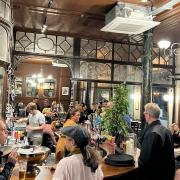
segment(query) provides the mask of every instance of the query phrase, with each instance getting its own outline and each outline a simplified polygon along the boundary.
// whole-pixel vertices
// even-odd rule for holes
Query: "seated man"
[[[17,153],[14,149],[14,151],[12,151],[8,157],[7,162],[6,162],[4,167],[2,171],[1,173],[0,171],[0,180],[6,180],[10,179],[12,171],[15,165],[17,158]],[[6,128],[5,124],[1,118],[0,121],[0,145],[4,145],[6,141],[8,136],[8,132]],[[0,152],[0,157],[1,159],[1,155],[4,153]]]

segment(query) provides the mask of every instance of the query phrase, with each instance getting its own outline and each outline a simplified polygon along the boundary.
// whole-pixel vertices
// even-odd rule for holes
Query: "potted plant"
[[[128,92],[127,85],[125,84],[118,84],[120,85],[116,85],[113,89],[114,94],[112,100],[113,103],[112,108],[109,108],[105,110],[105,114],[102,119],[102,128],[103,128],[109,132],[110,134],[115,135],[118,133],[125,136],[128,132],[128,125],[124,118],[124,116],[128,114],[128,109],[129,105],[128,100]]]

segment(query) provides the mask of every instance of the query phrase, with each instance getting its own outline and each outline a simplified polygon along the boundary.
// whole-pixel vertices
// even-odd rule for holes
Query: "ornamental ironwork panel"
[[[129,54],[130,58],[129,56],[129,61],[134,62],[141,62],[142,60],[141,61],[143,54],[143,46],[134,45],[130,45],[130,50]]]
[[[132,66],[128,65],[124,65],[116,64],[114,66],[114,80],[117,81],[122,81],[137,82],[142,82],[142,71],[140,67]]]
[[[112,43],[101,41],[97,41],[97,59],[99,59],[112,60]]]
[[[132,45],[116,43],[114,45],[114,60],[117,61],[135,62],[140,62],[142,61],[143,47],[144,46],[138,45]]]
[[[57,36],[57,55],[72,56],[73,54],[73,38],[60,36]]]
[[[35,52],[38,53],[51,54],[55,54],[56,52],[56,36],[48,35],[40,34],[36,34],[35,43]]]
[[[96,41],[93,40],[81,39],[81,43],[80,56],[86,58],[96,58],[96,48],[97,50],[96,45]]]
[[[80,78],[86,79],[107,80],[111,80],[111,64],[109,63],[103,63],[89,62],[81,61],[80,64]]]
[[[152,57],[152,63],[154,64],[169,65],[173,65],[173,58],[167,55],[165,51],[163,50],[158,49],[160,48],[153,48]]]
[[[172,74],[168,69],[158,68],[153,68],[152,75],[152,81],[153,83],[162,84],[172,84],[172,79],[168,76],[172,76]]]
[[[125,44],[119,44],[115,43],[114,46],[114,60],[119,61],[128,61],[129,57],[128,52],[129,54],[129,45]]]
[[[80,56],[86,58],[93,58],[107,60],[112,60],[112,43],[107,42],[103,41],[98,41],[83,39],[81,39],[81,47]]]
[[[59,36],[40,34],[24,32],[21,32],[17,31],[16,34],[15,50],[18,51],[31,52],[43,54],[61,55],[66,56],[73,56],[73,38],[64,36]]]
[[[15,50],[18,51],[33,52],[34,52],[34,46],[35,34],[33,33],[20,32],[16,32],[16,37]]]

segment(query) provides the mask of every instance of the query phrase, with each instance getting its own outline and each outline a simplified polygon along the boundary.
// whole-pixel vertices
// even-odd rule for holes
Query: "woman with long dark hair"
[[[62,132],[65,136],[65,146],[66,150],[70,152],[67,157],[63,158],[58,164],[55,172],[53,178],[53,180],[103,180],[103,174],[99,164],[100,164],[100,158],[99,154],[88,145],[89,144],[90,136],[86,128],[84,128],[80,126],[70,126],[62,129]]]

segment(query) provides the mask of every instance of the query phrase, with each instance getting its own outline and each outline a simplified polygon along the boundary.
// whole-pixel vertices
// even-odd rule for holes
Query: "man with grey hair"
[[[142,136],[141,142],[141,150],[138,162],[141,178],[141,179],[146,180],[173,180],[174,178],[175,168],[174,151],[174,147],[172,135],[170,131],[165,127],[161,125],[161,123],[159,119],[160,113],[160,109],[158,105],[154,103],[149,103],[145,105],[145,109],[144,113],[147,124],[147,126]]]

